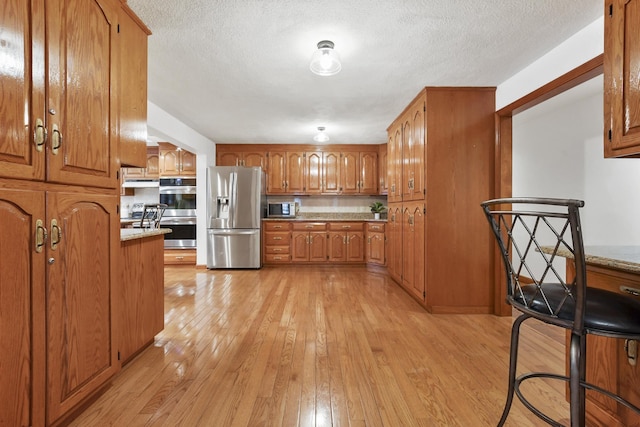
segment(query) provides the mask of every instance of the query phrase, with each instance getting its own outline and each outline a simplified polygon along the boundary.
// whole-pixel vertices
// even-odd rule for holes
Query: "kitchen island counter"
[[[163,228],[157,229],[133,228],[120,229],[120,238],[121,242],[138,239],[150,237],[154,236],[158,236],[166,234],[171,233],[171,229]]]
[[[586,264],[636,274],[640,274],[640,246],[597,246],[584,246]],[[558,255],[569,259],[573,259],[573,255],[567,250],[559,250]],[[548,247],[543,247],[542,250],[546,253],[551,253],[554,248]]]

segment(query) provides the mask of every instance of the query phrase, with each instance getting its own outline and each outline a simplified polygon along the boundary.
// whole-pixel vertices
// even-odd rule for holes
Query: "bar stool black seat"
[[[509,383],[506,403],[498,426],[504,425],[509,413],[515,393],[523,404],[545,422],[554,426],[563,426],[536,408],[524,397],[519,388],[523,381],[533,378],[552,378],[569,382],[569,399],[571,427],[583,427],[585,423],[585,389],[591,389],[601,393],[640,414],[640,409],[618,396],[586,381],[586,334],[633,340],[640,340],[640,298],[589,287],[586,278],[586,268],[579,208],[584,207],[584,202],[579,200],[543,198],[506,198],[486,201],[481,204],[499,246],[506,275],[506,302],[522,313],[512,325],[510,354]],[[516,377],[520,325],[529,317],[570,330],[569,375],[540,372],[527,373]],[[565,278],[563,257],[572,257],[575,263],[575,277],[569,283]]]

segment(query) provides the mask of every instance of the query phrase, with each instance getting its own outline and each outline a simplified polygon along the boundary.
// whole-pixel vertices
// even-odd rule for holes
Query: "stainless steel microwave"
[[[268,202],[268,217],[278,217],[283,218],[294,217],[296,216],[297,204],[296,202]]]

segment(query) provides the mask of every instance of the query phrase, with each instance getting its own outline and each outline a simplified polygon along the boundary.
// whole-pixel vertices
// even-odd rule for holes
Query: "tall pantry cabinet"
[[[124,5],[116,0],[5,0],[0,5],[0,80],[3,113],[0,117],[0,324],[0,402],[0,425],[40,426],[57,424],[101,387],[118,369],[116,332],[118,326],[113,304],[119,245],[118,139],[119,21]]]
[[[492,243],[488,226],[480,208],[480,203],[493,197],[493,185],[495,88],[445,87],[426,87],[419,94],[388,128],[388,151],[389,251],[387,262],[390,275],[432,313],[489,313],[493,311],[492,298]]]

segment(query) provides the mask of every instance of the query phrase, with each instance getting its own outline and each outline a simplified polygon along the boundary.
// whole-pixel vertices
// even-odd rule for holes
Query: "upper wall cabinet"
[[[640,30],[640,0],[606,0],[605,6],[604,92],[605,134],[605,157],[613,157],[636,156],[640,155]]]
[[[111,188],[118,187],[116,102],[110,95],[117,92],[118,62],[117,24],[120,4],[110,1],[71,1],[53,0],[43,1],[6,0],[0,18],[3,40],[0,49],[3,58],[10,58],[0,62],[3,113],[0,122],[2,133],[0,140],[0,176]]]
[[[119,150],[121,166],[145,168],[147,160],[147,39],[151,32],[127,6],[123,4],[120,15],[119,32],[121,38],[120,52],[119,109],[119,133],[120,141]]]
[[[159,176],[171,177],[194,176],[196,175],[196,155],[188,151],[175,146],[172,144],[164,142],[159,142]]]

